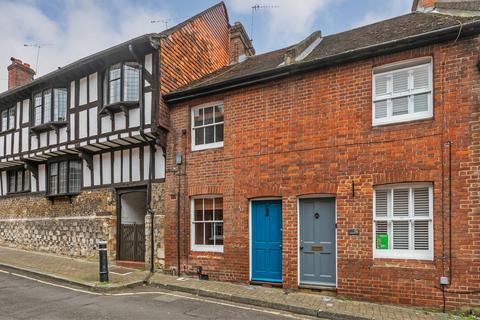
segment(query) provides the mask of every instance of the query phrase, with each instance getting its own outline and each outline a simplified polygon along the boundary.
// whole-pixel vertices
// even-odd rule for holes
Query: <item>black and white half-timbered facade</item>
[[[166,145],[169,132],[168,112],[162,102],[162,94],[189,83],[225,65],[228,60],[228,37],[229,27],[225,6],[221,3],[162,33],[144,35],[75,62],[36,79],[30,66],[13,57],[9,68],[9,90],[0,94],[0,244],[79,257],[96,255],[95,247],[98,240],[107,240],[109,252],[117,261],[144,264],[152,269],[163,264],[164,255],[163,234],[163,212],[164,182],[166,167]]]

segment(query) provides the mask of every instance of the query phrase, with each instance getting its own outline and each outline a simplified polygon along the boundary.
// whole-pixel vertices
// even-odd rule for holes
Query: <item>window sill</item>
[[[200,151],[205,150],[222,148],[224,147],[224,143],[222,142],[216,142],[218,143],[213,143],[201,145],[192,145],[192,151]]]
[[[69,125],[67,121],[53,121],[51,122],[50,122],[31,127],[31,131],[37,134],[48,131],[53,130],[58,131],[59,128]]]
[[[6,192],[8,193],[5,195],[9,196],[13,196],[11,197],[22,195],[27,194],[31,192],[30,190],[24,190],[26,191],[10,192]]]
[[[422,121],[431,120],[433,119],[433,115],[429,114],[430,115],[423,116],[411,117],[407,117],[399,119],[385,120],[381,121],[377,120],[373,120],[372,123],[372,127],[374,128],[387,126],[401,124],[405,124],[413,122],[417,122]]]
[[[101,115],[113,115],[114,113],[123,112],[127,113],[127,111],[131,108],[138,107],[139,105],[139,101],[120,101],[122,102],[118,102],[106,105],[102,107],[99,113]]]
[[[224,246],[204,245],[192,245],[191,250],[193,252],[204,252],[219,253],[223,253],[224,249]]]
[[[53,201],[57,199],[61,199],[63,198],[68,199],[71,201],[72,198],[79,195],[80,193],[80,192],[78,193],[73,193],[55,194],[46,194],[46,196],[49,200]]]
[[[392,250],[385,250],[385,251],[377,249],[374,253],[374,259],[377,260],[389,259],[392,260],[400,260],[421,261],[426,262],[433,261],[433,252],[415,252],[412,250],[405,250],[405,252],[397,251],[393,252]]]

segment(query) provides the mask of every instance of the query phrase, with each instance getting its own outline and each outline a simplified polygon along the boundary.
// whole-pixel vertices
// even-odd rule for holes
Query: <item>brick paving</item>
[[[109,277],[110,283],[107,285],[99,283],[99,267],[98,262],[94,262],[55,255],[28,251],[4,247],[0,247],[0,265],[22,270],[74,283],[92,288],[113,288],[131,285],[142,282],[147,276],[149,272],[117,266],[109,265],[111,271],[115,271],[116,273],[110,272]]]
[[[215,298],[307,315],[331,319],[370,319],[403,320],[457,319],[457,317],[445,314],[428,312],[418,309],[349,300],[318,294],[287,291],[281,289],[213,281],[206,281],[190,278],[181,278],[156,272],[149,280],[150,285],[166,289],[191,293],[206,297]],[[0,265],[74,283],[94,289],[105,288],[114,289],[140,283],[148,277],[148,272],[110,265],[110,271],[116,271],[110,274],[110,282],[108,286],[98,284],[98,263],[84,260],[65,257],[4,247],[0,247]],[[116,273],[125,273],[125,276]]]

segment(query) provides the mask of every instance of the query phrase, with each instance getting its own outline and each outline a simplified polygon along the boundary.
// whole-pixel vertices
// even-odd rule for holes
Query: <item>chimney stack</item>
[[[34,79],[35,72],[29,64],[23,62],[19,59],[11,57],[11,64],[7,67],[8,73],[8,91],[15,88],[26,84],[30,82]]]
[[[229,65],[234,64],[243,61],[246,57],[255,55],[255,50],[250,39],[247,34],[243,26],[240,22],[235,22],[233,26],[230,27],[229,36]]]

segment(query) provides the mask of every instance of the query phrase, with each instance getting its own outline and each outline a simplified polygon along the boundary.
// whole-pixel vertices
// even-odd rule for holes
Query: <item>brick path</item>
[[[115,271],[121,274],[115,274],[110,272],[109,277],[110,283],[107,285],[100,285],[98,281],[99,275],[99,267],[98,262],[92,262],[80,259],[76,259],[55,255],[2,247],[0,247],[0,265],[8,266],[19,269],[66,281],[88,287],[109,288],[121,287],[140,283],[147,277],[148,272],[110,265],[110,271]]]
[[[213,281],[205,281],[189,278],[179,278],[161,273],[157,273],[150,278],[150,285],[162,288],[191,293],[201,296],[220,299],[308,315],[331,319],[370,319],[403,320],[457,319],[457,317],[438,313],[431,313],[416,309],[379,304],[346,300],[329,296],[299,292],[287,292],[281,289]],[[29,272],[97,289],[101,288],[112,289],[140,283],[147,277],[149,272],[120,267],[111,266],[110,271],[129,274],[123,275],[110,273],[110,284],[106,286],[98,284],[98,263],[84,260],[3,247],[0,246],[0,266],[6,266],[12,268],[25,270]]]

